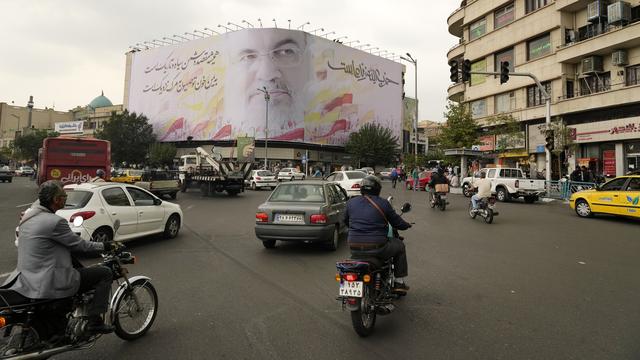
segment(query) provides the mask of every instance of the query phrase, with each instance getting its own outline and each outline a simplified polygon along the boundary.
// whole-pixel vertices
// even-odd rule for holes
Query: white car
[[[28,166],[22,166],[17,169],[16,168],[15,175],[18,176],[31,176],[35,173],[34,169]]]
[[[332,173],[324,179],[326,180],[337,183],[346,191],[348,196],[351,197],[360,195],[360,186],[363,178],[367,176],[367,174],[361,171],[354,170],[352,171],[337,171]]]
[[[391,178],[391,174],[393,170],[393,168],[386,168],[379,172],[381,178],[384,179],[389,179]]]
[[[305,174],[299,171],[298,169],[294,168],[283,168],[278,172],[277,177],[278,181],[284,180],[288,180],[292,181],[297,180],[304,180],[305,178]]]
[[[257,190],[261,188],[267,188],[271,189],[277,187],[278,183],[275,176],[271,171],[267,170],[252,170],[249,177],[245,181],[245,185],[249,186],[253,190]]]
[[[87,240],[100,241],[109,241],[114,240],[123,241],[158,233],[163,233],[166,238],[173,238],[177,236],[183,220],[183,214],[180,205],[162,200],[142,188],[128,184],[108,182],[99,182],[68,185],[64,187],[68,196],[65,208],[58,210],[56,214],[68,220],[72,231]],[[85,220],[82,225],[78,227],[73,226],[73,219],[79,216]],[[121,222],[116,234],[113,233],[113,225],[116,220]]]

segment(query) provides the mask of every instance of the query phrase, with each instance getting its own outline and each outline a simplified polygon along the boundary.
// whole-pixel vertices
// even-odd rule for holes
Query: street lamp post
[[[265,170],[268,170],[268,117],[269,107],[270,95],[266,87],[261,88],[263,89],[259,89],[257,90],[264,93],[264,95],[266,108],[265,109],[265,160],[264,166]]]
[[[408,53],[406,53],[408,59],[400,55],[400,58],[413,64],[414,65],[415,81],[415,110],[414,129],[415,141],[414,154],[417,162],[417,158],[418,136],[417,130],[418,120],[418,89],[417,85],[418,81],[417,63],[417,59],[415,59]],[[427,141],[427,147],[428,145],[428,139]],[[426,132],[425,135],[426,137]]]

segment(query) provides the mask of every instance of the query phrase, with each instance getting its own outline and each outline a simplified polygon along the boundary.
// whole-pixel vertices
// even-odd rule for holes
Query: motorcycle
[[[350,310],[352,325],[357,334],[362,337],[368,336],[373,332],[377,315],[389,315],[395,308],[394,301],[407,294],[397,294],[393,292],[394,280],[394,272],[393,257],[385,261],[374,257],[351,257],[353,258],[336,262],[337,272],[335,279],[339,284],[339,296],[335,299],[340,302],[343,310]],[[401,215],[410,211],[412,206],[406,202],[401,209]],[[394,236],[401,238],[394,228]]]
[[[12,290],[0,289],[0,360],[15,359],[46,359],[52,356],[69,351],[91,348],[102,335],[91,332],[88,328],[88,308],[94,295],[93,291],[76,294],[71,298],[47,300],[29,299]],[[102,255],[103,259],[101,264],[111,269],[114,282],[118,285],[109,303],[109,309],[105,315],[106,324],[112,325],[117,336],[125,340],[134,340],[144,335],[151,327],[157,314],[158,302],[157,292],[147,276],[128,277],[128,271],[123,265],[135,264],[137,258],[129,252],[124,251],[124,245],[117,243],[113,250]],[[81,226],[83,221],[82,217],[76,217],[73,224],[77,227]],[[113,227],[116,233],[120,222],[116,220]],[[83,266],[74,258],[74,267]]]
[[[477,215],[481,216],[487,224],[492,224],[494,217],[500,215],[496,210],[495,212],[496,197],[493,195],[487,198],[483,198],[478,201],[478,209],[473,209],[471,199],[469,203],[469,216],[473,219],[475,219]]]
[[[445,211],[447,204],[449,204],[447,200],[447,193],[445,192],[432,192],[432,198],[430,201],[430,207],[433,208],[438,208],[442,211]]]

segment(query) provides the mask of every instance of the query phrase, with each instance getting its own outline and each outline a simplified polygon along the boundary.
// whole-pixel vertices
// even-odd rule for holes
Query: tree
[[[5,146],[1,148],[0,149],[0,164],[8,164],[13,157],[13,144],[8,145],[10,146]]]
[[[148,122],[147,116],[130,113],[126,110],[120,114],[112,112],[110,119],[104,123],[101,129],[97,130],[95,134],[97,138],[107,140],[111,142],[111,147],[112,161],[117,164],[125,162],[131,164],[139,164],[144,163],[150,147],[156,140],[153,131],[153,127]]]
[[[477,123],[472,117],[467,107],[464,104],[450,103],[447,106],[447,110],[444,114],[447,120],[445,126],[443,126],[438,141],[442,149],[459,148],[470,148],[477,143],[478,139],[477,132]]]
[[[556,120],[551,122],[549,128],[554,131],[554,148],[551,152],[557,156],[558,168],[560,172],[559,177],[563,177],[563,173],[569,173],[571,170],[567,168],[568,164],[567,161],[570,154],[577,148],[577,144],[574,142],[571,131],[561,119],[554,119]]]
[[[44,129],[35,129],[27,132],[27,134],[17,137],[14,143],[15,154],[17,159],[24,160],[29,162],[36,161],[38,157],[38,151],[42,146],[44,138],[51,137],[56,137],[60,134]]]
[[[359,167],[361,162],[370,165],[386,165],[394,162],[399,153],[399,145],[398,138],[393,135],[390,129],[374,123],[369,123],[360,128],[358,131],[350,134],[349,139],[345,147],[346,152],[352,154]]]
[[[500,114],[493,117],[488,120],[488,125],[492,127],[488,134],[496,136],[495,147],[496,153],[501,154],[511,149],[522,148],[525,146],[524,138],[524,134],[521,123],[511,115]]]
[[[177,150],[173,144],[156,142],[150,146],[149,151],[149,161],[151,165],[161,167],[167,165],[172,165],[174,157],[176,156]]]

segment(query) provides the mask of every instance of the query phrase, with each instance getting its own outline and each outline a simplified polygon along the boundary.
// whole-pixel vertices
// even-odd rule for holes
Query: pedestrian
[[[576,166],[575,170],[571,173],[570,178],[571,181],[579,182],[583,182],[583,175],[580,166]]]
[[[412,172],[413,186],[413,190],[416,191],[419,186],[419,170],[417,166],[415,167],[414,167]]]
[[[593,182],[593,178],[591,170],[586,167],[587,166],[582,166],[581,170],[582,174],[582,181],[585,182]]]
[[[391,172],[392,188],[395,188],[397,183],[398,177],[398,170],[395,168],[393,168]]]

